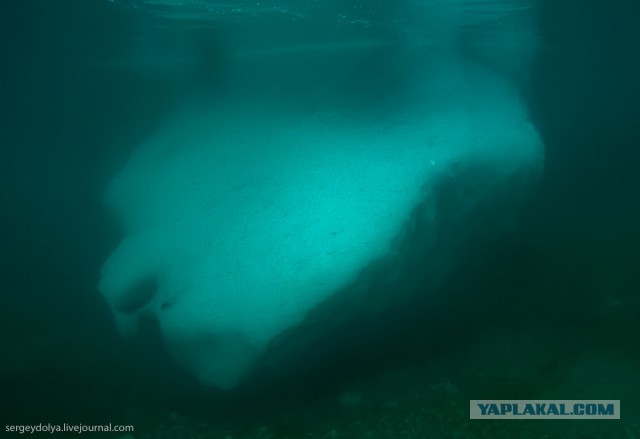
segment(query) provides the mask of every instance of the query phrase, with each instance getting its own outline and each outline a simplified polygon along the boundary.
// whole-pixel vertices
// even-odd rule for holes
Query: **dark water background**
[[[588,352],[619,360],[629,372],[605,396],[599,386],[580,395],[564,394],[558,398],[589,397],[619,399],[619,389],[640,384],[640,152],[640,3],[634,0],[593,1],[543,0],[538,24],[544,43],[536,62],[527,95],[532,114],[546,144],[546,171],[542,187],[527,207],[519,229],[494,246],[494,251],[470,260],[464,274],[445,287],[456,293],[427,323],[411,318],[399,336],[385,336],[374,354],[363,348],[337,364],[327,364],[275,392],[230,399],[198,388],[166,358],[158,344],[126,344],[117,336],[109,313],[96,289],[99,267],[117,241],[119,233],[101,208],[101,192],[130,150],[160,123],[182,87],[163,78],[95,67],[127,45],[122,30],[133,27],[136,15],[102,1],[4,1],[0,7],[2,52],[1,77],[2,136],[0,153],[0,412],[4,424],[27,422],[124,422],[153,425],[154,414],[169,412],[212,422],[270,423],[263,417],[281,408],[304,405],[312,407],[305,417],[292,420],[300,432],[326,420],[320,406],[348,384],[393,367],[409,368],[429,357],[436,359],[473,349],[475,339],[485,332],[508,334],[527,328],[548,329],[555,341],[566,339],[552,363],[563,364]],[[624,422],[610,427],[610,436],[596,429],[575,437],[640,437],[640,412],[625,411],[625,406],[640,409],[640,402],[632,396],[622,402]],[[461,393],[461,398],[531,397],[508,382],[482,389],[482,394]],[[537,392],[555,378],[553,365],[528,383]],[[618,369],[595,368],[587,382],[607,381]],[[212,81],[213,64],[192,81]],[[444,416],[464,421],[467,416],[443,410]],[[566,426],[553,428],[564,433],[557,437],[573,437]],[[440,328],[442,337],[425,337]],[[297,437],[288,430],[275,435]],[[458,372],[465,375],[465,364],[458,364]],[[527,433],[515,430],[509,437]],[[640,385],[629,394],[640,394]]]

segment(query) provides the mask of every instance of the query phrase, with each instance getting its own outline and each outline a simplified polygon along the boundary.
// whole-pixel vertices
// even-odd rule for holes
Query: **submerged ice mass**
[[[496,217],[510,214],[512,200],[526,192],[542,167],[542,145],[514,85],[497,69],[465,57],[448,42],[424,61],[414,63],[410,86],[417,99],[378,111],[375,117],[359,117],[342,108],[311,109],[296,102],[241,98],[214,102],[185,102],[165,125],[135,151],[126,166],[109,187],[106,198],[109,207],[121,221],[125,237],[103,266],[99,288],[113,309],[119,329],[125,333],[135,332],[141,316],[156,318],[167,348],[178,362],[195,374],[204,383],[227,388],[235,386],[259,367],[266,351],[283,332],[293,334],[313,310],[356,288],[365,289],[357,306],[367,307],[366,287],[362,285],[362,272],[377,263],[380,271],[400,267],[404,245],[419,220],[424,254],[441,261],[433,272],[433,277],[456,265],[454,256],[434,254],[444,221],[462,229],[475,220],[471,212],[484,203],[496,208]],[[354,305],[332,307],[330,312],[349,317]],[[439,188],[459,181],[465,190],[443,193]],[[389,290],[389,304],[397,299],[398,291]],[[471,170],[477,182],[465,182]],[[443,2],[434,2],[435,8],[447,8]]]

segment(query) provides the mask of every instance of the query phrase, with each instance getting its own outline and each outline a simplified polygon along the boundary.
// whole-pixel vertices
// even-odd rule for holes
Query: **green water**
[[[543,46],[533,63],[525,89],[530,112],[545,142],[545,176],[536,194],[526,203],[516,228],[492,244],[489,250],[466,256],[462,268],[443,285],[439,300],[389,312],[395,329],[368,335],[376,340],[342,350],[334,359],[230,393],[203,388],[170,360],[159,340],[144,332],[138,339],[123,341],[116,332],[110,313],[96,289],[99,267],[119,238],[119,230],[102,208],[102,190],[133,149],[162,123],[174,102],[194,84],[214,94],[231,72],[218,68],[217,57],[201,59],[197,53],[217,51],[216,40],[195,25],[189,41],[176,42],[141,11],[143,2],[52,1],[3,2],[3,120],[0,166],[0,277],[0,411],[3,425],[50,423],[132,424],[135,438],[189,437],[250,438],[640,438],[640,231],[639,112],[640,92],[640,11],[635,0],[606,2],[543,1],[536,19]],[[469,399],[621,399],[621,421],[469,421]],[[159,33],[162,47],[170,47],[173,58],[150,67],[142,51],[131,55],[131,41],[139,41],[147,31]],[[360,106],[383,99],[375,77],[357,87],[344,83]],[[366,3],[377,13],[364,16],[373,21],[377,14],[402,17],[402,9],[382,1]],[[252,21],[243,12],[221,21],[220,33]],[[356,3],[327,3],[326,11],[338,10],[350,19]],[[290,83],[290,100],[306,94],[307,82]],[[372,44],[387,33],[371,29],[358,44]],[[267,46],[286,42],[291,33],[283,32],[262,43]],[[166,20],[167,5],[150,8]],[[309,22],[296,35],[309,35]],[[248,34],[244,48],[257,44]],[[199,9],[184,11],[190,21]],[[297,14],[295,5],[279,5]],[[322,32],[322,21],[312,31]]]

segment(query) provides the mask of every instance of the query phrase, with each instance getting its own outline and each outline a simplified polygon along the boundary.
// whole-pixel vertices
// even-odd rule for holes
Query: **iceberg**
[[[261,368],[273,346],[295,338],[298,330],[313,319],[315,331],[320,333],[368,308],[372,314],[416,293],[397,287],[416,265],[424,264],[427,274],[436,280],[455,269],[458,254],[447,250],[468,240],[479,211],[491,211],[491,221],[506,223],[542,172],[544,148],[515,84],[500,71],[467,58],[448,47],[442,50],[433,49],[428,62],[417,63],[410,77],[414,100],[373,111],[366,118],[338,105],[313,109],[292,100],[248,98],[185,101],[156,133],[136,149],[122,171],[113,179],[106,193],[106,204],[121,224],[124,238],[102,267],[99,288],[112,309],[118,327],[123,334],[136,333],[141,319],[155,319],[170,355],[205,384],[225,388],[235,387]],[[385,285],[370,298],[371,282]],[[420,248],[421,263],[408,248]],[[308,334],[305,329],[298,339],[303,343]]]

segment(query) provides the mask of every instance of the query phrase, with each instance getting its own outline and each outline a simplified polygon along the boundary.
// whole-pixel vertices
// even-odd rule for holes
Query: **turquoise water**
[[[640,438],[640,407],[638,233],[638,115],[640,64],[637,56],[639,11],[635,1],[598,2],[542,1],[534,14],[517,2],[431,2],[432,9],[419,2],[249,2],[95,1],[4,3],[2,32],[6,50],[3,68],[5,126],[1,151],[2,290],[0,294],[2,415],[3,425],[47,423],[132,424],[135,437],[301,438],[306,437],[557,437]],[[511,228],[495,237],[479,238],[438,287],[438,294],[387,309],[367,326],[358,320],[316,340],[301,358],[289,358],[289,368],[266,368],[233,392],[202,386],[168,354],[153,322],[143,320],[140,333],[132,339],[121,338],[108,305],[97,290],[101,266],[123,236],[119,224],[103,206],[104,191],[135,150],[169,121],[179,102],[243,102],[253,99],[303,108],[306,115],[347,114],[362,125],[389,123],[389,114],[401,119],[425,91],[414,88],[416,68],[442,64],[442,58],[419,55],[438,53],[443,43],[464,45],[468,54],[516,83],[545,147],[544,177],[523,202]],[[621,399],[622,421],[468,421],[468,399]],[[420,251],[409,253],[419,266]],[[350,341],[344,345],[335,342],[336,336]]]

